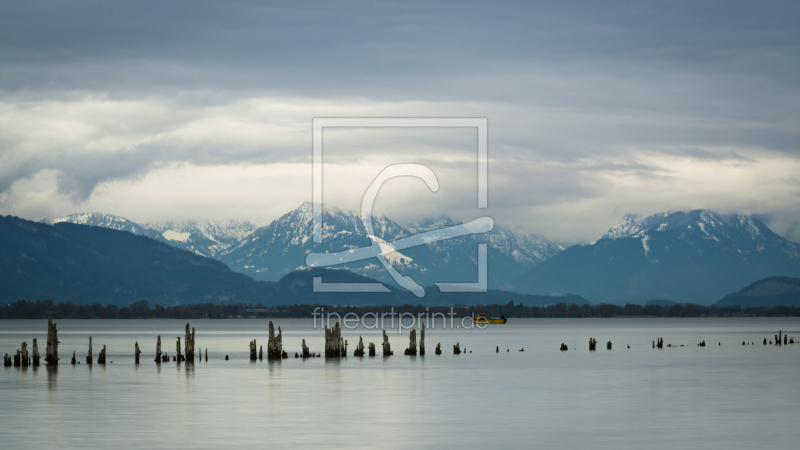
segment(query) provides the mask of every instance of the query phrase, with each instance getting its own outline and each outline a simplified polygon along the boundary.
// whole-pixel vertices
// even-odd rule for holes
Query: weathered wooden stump
[[[254,340],[250,341],[249,348],[250,346],[250,360],[253,361],[257,360],[257,346],[255,338]]]
[[[425,328],[424,321],[421,325],[420,339],[419,346],[419,355],[424,357],[425,353]]]
[[[596,349],[596,340],[590,337],[589,342],[589,350],[591,351],[595,351]]]
[[[185,329],[184,350],[184,354],[183,359],[187,362],[194,362],[195,352],[195,329],[192,327],[190,332],[190,324],[186,323]]]
[[[383,351],[383,356],[389,356],[393,355],[387,334],[386,333],[384,329],[383,331],[383,345],[382,343]]]
[[[21,357],[20,350],[17,350],[16,354],[14,356],[14,361],[13,363],[14,367],[21,367]]]
[[[496,353],[499,353],[499,346],[496,346]]]
[[[705,341],[702,341],[696,345],[699,347],[705,347],[706,345]]]
[[[185,361],[185,356],[182,354],[181,349],[181,345],[180,336],[177,336],[176,347],[176,355],[174,358],[175,361],[179,363],[183,361]]]
[[[372,342],[371,341],[368,345],[368,354],[371,358],[372,357],[376,356],[376,348],[374,343]]]
[[[208,360],[208,356],[207,347],[205,350],[205,362],[209,361]]]
[[[363,357],[365,354],[363,342],[363,338],[359,335],[359,341],[354,352],[354,356],[357,357]]]
[[[612,343],[613,342],[609,341],[607,343],[607,350],[612,350]]]
[[[272,320],[269,323],[269,330],[268,349],[267,356],[268,360],[274,360],[282,358],[284,353],[282,346],[282,332],[279,326],[278,328],[278,332],[276,336],[275,331]]]
[[[462,352],[461,348],[460,347],[460,343],[456,342],[458,343],[453,346],[453,353],[456,354],[461,354]]]
[[[778,335],[775,335],[775,345],[781,345],[780,339]]]
[[[224,360],[227,361],[229,360],[229,356],[227,355],[226,354]]]
[[[310,353],[309,349],[306,344],[305,341],[305,339],[302,339],[301,347],[302,349],[302,358],[308,358],[311,356]]]
[[[100,352],[97,360],[98,364],[103,364],[103,366],[106,362],[106,346],[104,345],[102,350]]]
[[[767,338],[764,338],[763,341],[763,345],[767,345]]]
[[[263,346],[259,346],[259,351],[258,358],[259,360],[263,360]]]
[[[567,351],[568,349],[567,344],[566,346],[563,342],[560,347],[560,350],[563,351]]]
[[[410,342],[409,341],[409,346],[404,352],[405,355],[416,356],[417,352],[416,341],[416,330],[412,329],[410,332],[409,336]]]
[[[138,341],[136,341],[135,344],[135,351],[134,349],[135,357],[135,364],[139,364],[140,362],[140,354],[142,353],[138,345]]]
[[[76,365],[77,361],[76,359],[76,355],[75,351],[73,351],[72,360],[71,358],[71,363],[72,365]]]
[[[788,344],[788,335],[784,335],[783,337],[784,341],[783,340],[784,345]],[[35,343],[35,338],[34,341]]]
[[[88,354],[86,357],[86,364],[90,364],[89,365],[93,364],[92,347],[92,336],[89,336],[89,347]],[[160,342],[159,340],[159,344],[160,346]]]
[[[27,347],[27,342],[22,342],[21,347],[21,363],[22,367],[27,367],[29,364],[29,357]]]
[[[52,321],[52,317],[48,317],[48,333],[46,351],[46,355],[45,359],[48,365],[57,365],[59,360],[58,355],[58,346],[59,342],[57,336],[57,326]]]
[[[9,367],[13,365],[13,363],[11,357],[10,357],[7,352],[4,356],[4,367]]]
[[[660,337],[659,339],[658,337],[657,348],[662,349],[663,349],[663,338]]]
[[[163,357],[162,359],[161,340],[160,336],[159,334],[157,340],[156,353],[155,362],[159,363],[162,362]]]
[[[442,354],[441,345],[440,343],[437,343],[437,345],[435,349],[435,353],[436,355],[440,355]]]
[[[346,357],[346,346],[341,334],[341,325],[337,322],[330,330],[326,325],[325,332],[325,358],[330,357],[335,358],[342,357]]]
[[[34,367],[38,367],[40,364],[40,355],[39,355],[37,339],[33,337],[32,356],[32,363]]]

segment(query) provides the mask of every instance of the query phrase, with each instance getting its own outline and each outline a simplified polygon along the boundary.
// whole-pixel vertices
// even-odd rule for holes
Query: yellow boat
[[[479,324],[507,324],[507,319],[502,314],[499,319],[490,317],[487,313],[481,313],[473,318],[474,323]]]

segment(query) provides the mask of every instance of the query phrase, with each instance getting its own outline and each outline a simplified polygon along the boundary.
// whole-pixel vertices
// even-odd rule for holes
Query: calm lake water
[[[284,347],[292,357],[279,362],[248,361],[249,340],[267,347],[268,320],[194,320],[197,348],[208,349],[209,361],[193,364],[153,363],[157,334],[162,335],[162,349],[173,356],[176,336],[183,336],[184,320],[58,320],[61,359],[59,367],[9,368],[0,371],[0,448],[40,447],[46,443],[61,448],[227,448],[233,445],[288,448],[589,448],[796,449],[800,440],[800,344],[779,347],[760,344],[780,331],[800,339],[799,318],[726,318],[638,319],[510,319],[507,325],[493,325],[484,330],[427,329],[425,358],[403,356],[409,334],[388,330],[395,356],[336,360],[294,358],[303,337],[313,352],[324,351],[324,334],[307,319],[281,319],[273,321],[282,327]],[[44,357],[47,321],[0,321],[0,354],[14,354],[22,342],[37,338]],[[106,344],[108,365],[69,365],[73,349],[83,363],[92,334],[95,357]],[[350,356],[359,335],[379,346],[381,330],[344,331]],[[661,337],[674,348],[652,350],[651,341]],[[141,365],[133,364],[134,341],[142,348]],[[467,353],[453,356],[452,345],[458,340]],[[588,352],[589,336],[598,340],[598,352]],[[432,354],[437,342],[442,343],[443,355]],[[558,351],[562,341],[570,346],[567,352]],[[607,341],[613,341],[613,351],[604,348]],[[708,347],[695,346],[704,339]],[[741,346],[743,340],[757,345]]]

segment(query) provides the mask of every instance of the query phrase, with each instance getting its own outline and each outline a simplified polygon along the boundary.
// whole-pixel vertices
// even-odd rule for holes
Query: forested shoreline
[[[746,316],[769,317],[800,317],[800,308],[783,306],[771,307],[710,306],[691,304],[659,305],[644,305],[628,304],[623,306],[604,303],[580,305],[574,304],[557,304],[545,306],[527,306],[510,302],[503,305],[495,304],[471,306],[465,305],[431,307],[408,305],[388,305],[365,307],[338,305],[288,305],[269,308],[261,304],[217,304],[211,303],[172,306],[152,305],[143,300],[124,307],[95,304],[90,305],[67,302],[57,303],[47,300],[19,300],[0,307],[0,319],[45,319],[51,316],[55,319],[201,319],[244,318],[252,316],[271,318],[310,318],[314,312],[345,314],[354,313],[360,316],[369,313],[408,313],[416,315],[440,313],[447,316],[451,311],[458,317],[484,313],[498,317],[521,318],[658,317],[741,317]]]

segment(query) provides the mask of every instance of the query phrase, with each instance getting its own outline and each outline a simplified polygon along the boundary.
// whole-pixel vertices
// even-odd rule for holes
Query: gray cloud
[[[156,171],[185,166],[210,167],[309,163],[311,118],[315,116],[489,116],[493,211],[507,219],[564,240],[588,240],[625,212],[649,213],[662,208],[707,207],[722,209],[783,210],[774,219],[776,226],[798,240],[800,233],[789,218],[800,210],[796,187],[789,179],[764,181],[784,157],[790,167],[800,158],[800,34],[797,2],[602,2],[568,3],[508,2],[324,2],[300,5],[293,2],[31,2],[0,1],[0,201],[5,212],[26,213],[22,183],[54,170],[55,192],[81,207],[90,203],[98,188],[118,182],[140,183]],[[444,160],[437,152],[449,144],[432,138],[416,143],[431,151],[430,163],[444,170],[456,170],[462,162]],[[339,154],[335,162],[359,165],[370,159],[368,150],[355,148]],[[452,208],[453,214],[469,215],[460,196],[418,214],[438,215],[436,208]],[[727,170],[742,183],[722,189],[715,174]],[[747,197],[749,191],[777,197],[760,202]],[[570,225],[540,216],[579,217]],[[399,198],[394,208],[400,215],[412,202]]]

